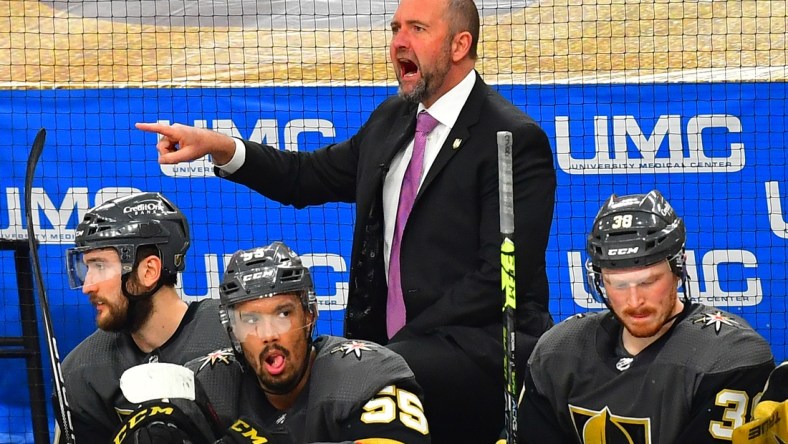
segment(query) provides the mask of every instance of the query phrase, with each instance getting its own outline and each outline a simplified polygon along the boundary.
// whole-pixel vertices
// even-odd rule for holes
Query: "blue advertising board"
[[[193,240],[180,286],[186,300],[215,296],[226,258],[236,250],[283,239],[313,266],[321,311],[318,329],[340,335],[347,291],[353,220],[353,205],[331,204],[298,210],[272,202],[247,189],[214,176],[209,159],[171,166],[157,164],[156,136],[134,129],[134,122],[164,122],[197,125],[293,151],[309,151],[352,135],[376,106],[395,90],[385,87],[337,87],[271,87],[227,89],[100,89],[94,90],[0,91],[0,220],[0,238],[26,238],[23,180],[30,143],[40,126],[48,129],[48,139],[33,186],[33,215],[55,329],[63,356],[94,329],[92,307],[78,290],[70,290],[63,269],[63,254],[73,241],[74,229],[87,209],[111,197],[136,190],[161,191],[179,206],[190,221]],[[548,252],[552,313],[557,321],[578,312],[599,308],[588,293],[583,270],[585,235],[599,207],[612,193],[625,194],[660,189],[687,223],[689,287],[694,298],[743,316],[771,342],[777,361],[786,358],[786,293],[788,265],[788,87],[786,83],[691,83],[681,84],[497,85],[498,90],[542,124],[553,146],[558,177],[557,204]],[[19,328],[13,272],[0,273],[0,317],[6,320],[0,334],[11,334]],[[20,390],[19,385],[0,381],[0,391]],[[2,257],[4,271],[12,268],[11,258]]]

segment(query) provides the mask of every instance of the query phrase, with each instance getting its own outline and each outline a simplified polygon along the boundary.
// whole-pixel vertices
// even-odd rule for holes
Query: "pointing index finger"
[[[172,137],[174,133],[171,126],[159,123],[151,123],[139,122],[134,125],[137,129],[148,132],[153,132],[161,134],[168,137]]]

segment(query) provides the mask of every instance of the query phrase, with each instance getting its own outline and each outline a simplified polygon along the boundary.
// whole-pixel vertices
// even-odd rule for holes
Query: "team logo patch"
[[[652,444],[651,433],[651,423],[650,418],[646,417],[641,418],[635,417],[620,416],[612,413],[607,406],[599,410],[589,409],[569,404],[568,406],[577,435],[583,444],[612,443]]]
[[[197,371],[201,371],[205,367],[209,365],[212,367],[220,362],[226,365],[230,365],[230,360],[234,355],[231,349],[225,348],[210,353],[201,359],[201,364]]]
[[[352,354],[359,360],[361,360],[363,351],[377,351],[378,346],[370,343],[355,341],[349,341],[341,344],[330,350],[330,354],[338,353],[342,353],[342,357]]]
[[[740,323],[719,311],[712,313],[702,313],[692,320],[692,324],[704,324],[700,327],[703,328],[713,325],[714,327],[715,333],[719,334],[723,325],[734,327],[740,326]]]

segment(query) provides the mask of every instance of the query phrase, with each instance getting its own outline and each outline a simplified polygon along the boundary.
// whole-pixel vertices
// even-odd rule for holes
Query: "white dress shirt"
[[[436,128],[428,135],[425,147],[423,173],[419,183],[420,187],[439,152],[455,123],[475,83],[476,77],[475,71],[472,70],[461,82],[441,97],[426,111],[439,122]],[[392,161],[384,181],[383,190],[384,240],[384,252],[386,276],[388,276],[389,257],[392,243],[401,187],[406,169],[412,155],[414,142],[411,140],[405,150],[396,154]],[[418,105],[417,113],[425,109],[422,103]]]

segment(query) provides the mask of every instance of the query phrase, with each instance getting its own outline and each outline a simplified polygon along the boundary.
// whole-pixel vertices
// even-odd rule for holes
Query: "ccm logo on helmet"
[[[276,270],[264,270],[266,271],[261,271],[246,275],[241,278],[242,282],[247,282],[251,280],[255,280],[263,278],[269,278],[273,276]]]
[[[619,256],[638,253],[637,252],[639,251],[639,247],[632,247],[628,248],[624,248],[610,249],[607,251],[608,256]]]
[[[123,209],[124,214],[132,213],[133,211],[134,214],[159,213],[165,212],[163,205],[159,202],[143,202],[133,206],[128,206]]]

